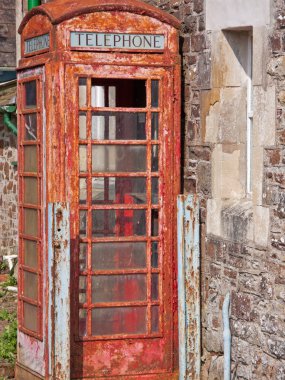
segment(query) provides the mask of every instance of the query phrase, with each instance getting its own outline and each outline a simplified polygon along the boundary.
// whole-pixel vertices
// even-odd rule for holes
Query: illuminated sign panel
[[[70,40],[71,48],[90,48],[97,49],[116,48],[120,49],[141,50],[152,50],[163,51],[165,43],[165,39],[164,35],[150,34],[136,34],[114,33],[107,33],[85,32],[71,32],[71,36]]]

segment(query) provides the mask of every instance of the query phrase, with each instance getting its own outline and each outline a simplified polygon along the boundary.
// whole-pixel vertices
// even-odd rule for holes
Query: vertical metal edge
[[[48,203],[48,264],[49,286],[48,331],[49,369],[49,379],[70,380],[70,239],[69,216],[69,206],[65,203]]]
[[[201,344],[200,311],[200,239],[199,216],[199,203],[196,195],[187,195],[186,197],[184,209],[185,247],[185,284],[186,306],[186,344],[187,348],[186,369],[187,379],[196,380],[200,379],[201,359]]]
[[[180,194],[177,198],[177,254],[178,276],[178,321],[179,349],[179,380],[186,380],[186,319],[185,290],[185,247],[184,224],[184,204],[185,196]]]
[[[54,263],[55,269],[53,274],[54,276],[54,324],[55,328],[54,335],[54,369],[55,379],[66,380],[70,380],[70,239],[69,216],[69,206],[65,203],[55,203],[54,212],[54,239],[53,243],[54,255]]]
[[[48,342],[48,370],[49,378],[52,379],[52,326],[52,317],[53,293],[52,268],[53,268],[53,203],[48,203],[48,223],[47,227],[48,233],[48,258],[47,262],[48,270],[48,306],[47,310],[48,326],[48,338],[47,336]]]

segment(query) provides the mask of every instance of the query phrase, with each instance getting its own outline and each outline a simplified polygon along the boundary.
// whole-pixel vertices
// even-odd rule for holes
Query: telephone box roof
[[[168,14],[153,6],[136,0],[55,0],[34,8],[29,12],[26,15],[22,21],[19,28],[19,33],[22,33],[25,25],[32,17],[38,14],[46,15],[50,20],[51,23],[55,25],[67,20],[83,14],[96,12],[113,11],[130,12],[155,18],[180,30],[181,22],[173,16]]]

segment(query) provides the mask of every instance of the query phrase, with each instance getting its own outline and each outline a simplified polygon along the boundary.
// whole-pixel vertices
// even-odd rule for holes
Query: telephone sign
[[[121,49],[142,50],[150,50],[163,51],[164,47],[165,39],[164,35],[129,34],[125,33],[112,33],[78,32],[71,32],[70,46],[74,48],[115,48]]]

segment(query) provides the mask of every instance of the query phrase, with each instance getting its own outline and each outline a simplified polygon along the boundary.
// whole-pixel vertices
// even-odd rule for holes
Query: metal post
[[[199,203],[197,197],[192,195],[180,195],[178,198],[178,272],[179,326],[179,348],[180,380],[200,380],[201,358],[201,343],[200,320],[200,241],[199,218]]]
[[[50,379],[57,380],[70,380],[70,238],[69,207],[67,203],[49,203],[48,208],[48,264],[49,286],[49,367]]]

